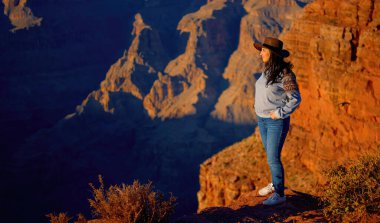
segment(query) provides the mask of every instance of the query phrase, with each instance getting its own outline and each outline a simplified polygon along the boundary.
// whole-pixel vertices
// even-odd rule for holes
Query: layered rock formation
[[[172,118],[179,118],[197,113],[197,115],[203,115],[208,113],[218,96],[222,83],[221,73],[228,57],[234,48],[238,34],[235,28],[243,11],[242,5],[238,2],[218,1],[213,1],[202,7],[197,11],[183,17],[177,28],[183,35],[189,33],[184,53],[167,63],[166,67],[161,66],[168,60],[158,35],[154,34],[155,38],[147,37],[140,44],[153,44],[146,47],[140,47],[139,32],[126,55],[110,69],[105,80],[101,85],[101,90],[94,92],[83,102],[82,109],[91,98],[101,103],[105,111],[111,111],[108,107],[109,99],[107,92],[120,91],[131,94],[143,101],[144,107],[151,118],[159,118],[163,119]],[[155,80],[152,86],[150,81],[135,69],[136,65],[131,61],[136,61],[140,52],[148,53],[152,56],[140,60],[140,64],[144,64],[143,60],[150,59],[150,63],[159,64],[141,71],[141,73],[157,73],[151,80]],[[130,77],[143,77],[139,82],[147,86],[137,86],[132,81]],[[135,29],[147,29],[140,18],[140,22],[135,22]],[[130,61],[124,65],[123,74],[116,67],[120,67],[123,60]],[[145,88],[143,95],[139,87]],[[120,84],[120,78],[124,84]]]
[[[83,101],[82,105],[77,107],[78,114],[82,113],[84,109],[89,103],[89,101],[94,100],[100,103],[104,111],[113,113],[118,102],[118,98],[114,96],[113,101],[110,101],[110,93],[123,93],[130,94],[140,100],[142,100],[148,93],[154,81],[157,79],[158,73],[163,67],[168,57],[159,37],[158,32],[145,24],[140,14],[136,14],[132,33],[134,37],[129,49],[123,53],[125,54],[113,65],[112,65],[106,76],[105,80],[101,82],[99,90],[91,92],[87,98]],[[74,114],[66,116],[70,119]],[[94,109],[92,106],[86,109]]]
[[[21,1],[13,0],[3,0],[4,8],[4,14],[9,17],[9,19],[14,28],[9,31],[14,32],[21,29],[28,29],[31,27],[36,26],[40,26],[41,24],[42,18],[40,17],[35,17],[32,12],[30,8],[26,6],[27,0],[19,0]]]
[[[197,12],[189,14],[183,17],[179,23],[177,28],[183,33],[189,33],[189,37],[186,46],[185,52],[170,62],[165,69],[165,73],[169,77],[163,77],[154,83],[150,93],[144,101],[144,105],[151,118],[158,117],[162,119],[169,118],[179,118],[197,113],[197,115],[204,115],[201,113],[207,113],[218,96],[221,83],[220,75],[225,62],[235,43],[237,34],[233,28],[239,20],[242,13],[242,7],[238,2],[220,1],[213,1],[200,8]]]
[[[347,2],[333,1],[318,1],[306,8],[304,17],[294,23],[291,31],[284,36],[284,40],[293,55],[290,59],[294,62],[295,71],[298,75],[301,89],[304,98],[306,98],[298,112],[294,116],[294,130],[290,136],[289,151],[299,157],[300,161],[322,181],[321,171],[328,166],[369,153],[379,152],[380,122],[380,91],[380,25],[380,2],[368,0]],[[308,61],[307,66],[304,61]]]
[[[363,155],[376,153],[380,152],[379,140],[380,128],[379,114],[380,64],[380,19],[379,15],[380,1],[353,1],[345,2],[320,0],[306,6],[304,15],[295,21],[289,31],[282,36],[285,48],[289,49],[303,100],[298,110],[292,115],[291,126],[283,151],[283,162],[285,167],[287,187],[312,193],[319,193],[315,185],[324,183],[323,170],[337,164]],[[247,155],[241,158],[242,151],[249,151],[252,145],[258,145],[249,138],[218,154],[202,164],[200,179],[201,189],[198,193],[199,210],[209,206],[230,204],[240,194],[244,192],[240,185],[249,183],[244,178],[252,180],[258,188],[264,186],[270,179],[261,182],[262,176],[255,175],[266,166],[259,164],[254,160],[266,160],[258,152]],[[233,162],[233,171],[229,172],[222,163]],[[256,130],[256,139],[260,140],[258,134]],[[267,166],[264,171],[270,171]],[[235,179],[233,183],[228,179]],[[250,139],[250,143],[245,142]]]
[[[209,2],[197,11],[183,17],[177,28],[181,33],[189,35],[184,53],[172,60],[162,70],[162,63],[168,57],[162,56],[163,48],[159,36],[155,34],[155,38],[150,38],[155,56],[150,58],[151,64],[154,60],[162,62],[158,67],[146,69],[156,73],[155,77],[151,75],[144,89],[149,89],[152,78],[156,78],[148,94],[141,94],[139,89],[131,82],[131,76],[142,77],[145,75],[133,74],[137,72],[130,61],[127,69],[123,68],[125,75],[115,68],[122,65],[114,65],[109,71],[106,78],[101,85],[101,89],[91,94],[78,109],[79,114],[91,98],[101,103],[105,111],[111,111],[108,107],[109,99],[108,92],[120,91],[126,93],[130,93],[141,100],[147,113],[152,119],[157,118],[164,119],[179,118],[191,115],[211,115],[212,118],[237,124],[255,124],[253,105],[255,74],[261,69],[258,55],[253,47],[253,41],[262,41],[265,36],[278,36],[281,31],[288,29],[292,19],[302,8],[294,1],[281,1],[277,2],[257,1],[245,1],[241,2],[219,0]],[[140,37],[136,37],[127,54],[119,60],[134,61],[135,55],[148,48],[138,46]],[[122,78],[123,86],[118,88],[105,86],[119,86]],[[243,7],[248,14],[243,17]],[[224,79],[229,81],[227,90]],[[240,22],[240,31],[235,24]],[[152,2],[148,4],[156,4]]]

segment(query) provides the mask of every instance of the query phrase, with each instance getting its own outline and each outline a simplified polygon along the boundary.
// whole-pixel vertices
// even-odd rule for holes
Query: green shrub
[[[355,162],[349,162],[346,166],[340,165],[330,170],[325,172],[328,181],[327,185],[323,187],[324,192],[321,198],[324,205],[323,214],[332,221],[357,222],[365,220],[370,214],[380,214],[380,155],[375,156],[366,156],[361,158]]]
[[[162,193],[152,191],[152,182],[142,185],[136,180],[130,185],[112,186],[105,192],[102,176],[99,176],[100,187],[96,188],[91,184],[94,198],[89,200],[93,213],[98,219],[105,220],[108,222],[137,223],[151,223],[166,222],[169,220],[169,216],[174,212],[176,198],[171,195],[168,201],[165,200]]]

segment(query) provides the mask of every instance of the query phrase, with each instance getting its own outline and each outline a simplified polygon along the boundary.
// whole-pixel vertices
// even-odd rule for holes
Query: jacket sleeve
[[[283,85],[286,96],[285,101],[285,105],[281,107],[276,109],[275,112],[276,116],[282,119],[289,117],[296,109],[299,105],[301,101],[301,96],[296,79],[294,73],[290,72],[285,72],[284,76],[282,80]]]

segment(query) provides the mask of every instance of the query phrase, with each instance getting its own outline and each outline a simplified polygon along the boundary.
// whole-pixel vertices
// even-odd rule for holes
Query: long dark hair
[[[265,63],[264,74],[266,75],[267,81],[266,86],[270,85],[271,84],[280,82],[284,74],[280,72],[286,69],[286,72],[291,72],[292,67],[293,69],[293,63],[284,61],[283,57],[280,56],[275,53],[271,50],[269,48],[270,52],[270,56],[269,61]]]

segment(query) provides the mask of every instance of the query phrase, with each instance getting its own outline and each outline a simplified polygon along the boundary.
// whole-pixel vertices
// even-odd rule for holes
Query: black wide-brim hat
[[[282,49],[283,47],[283,42],[280,40],[276,38],[268,37],[266,37],[263,44],[255,42],[254,45],[255,48],[260,51],[263,47],[266,48],[270,49],[272,52],[281,57],[287,57],[290,55],[289,51]]]

